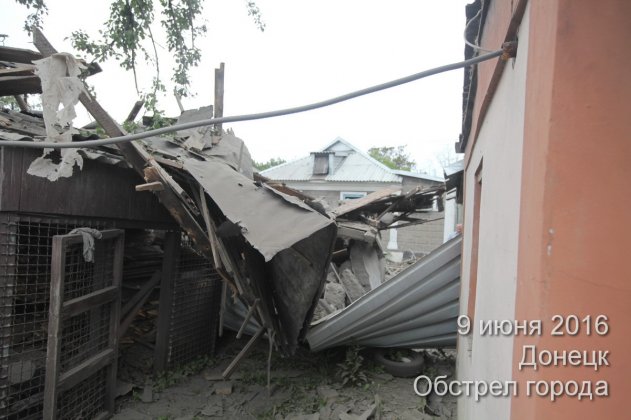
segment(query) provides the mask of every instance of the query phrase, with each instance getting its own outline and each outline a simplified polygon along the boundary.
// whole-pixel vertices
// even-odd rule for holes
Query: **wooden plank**
[[[245,330],[245,329],[251,318],[257,309],[258,304],[260,299],[256,298],[252,305],[250,307],[236,336],[237,339],[240,339]]]
[[[17,232],[18,228],[16,223],[10,223],[14,220],[3,215],[2,220],[0,222],[0,239],[2,243],[2,252],[0,252],[0,267],[4,267],[0,276],[0,288],[3,292],[3,296],[4,302],[13,302],[16,286],[17,257],[18,253]],[[12,326],[15,322],[13,315],[14,306],[10,304],[2,304],[0,307],[0,331],[12,331]],[[9,376],[9,365],[6,363],[0,363],[0,375],[2,386],[0,386],[0,401],[7,401],[10,390],[7,379]],[[3,335],[0,353],[4,359],[8,355],[10,349],[14,346],[13,342],[17,337],[11,334]],[[3,164],[5,166],[3,149],[0,149],[0,174],[3,170]],[[0,205],[2,202],[2,180],[0,176]]]
[[[16,76],[20,75],[25,76],[33,76],[34,74],[33,72],[36,66],[32,65],[23,64],[15,67],[5,68],[0,69],[0,77],[10,76]]]
[[[361,198],[349,200],[346,200],[339,206],[332,212],[338,217],[351,212],[374,202],[397,194],[401,189],[401,187],[387,187],[373,192]]]
[[[191,208],[183,203],[183,197],[179,191],[181,188],[164,169],[161,168],[153,158],[147,162],[149,166],[144,170],[145,180],[148,182],[162,182],[165,186],[164,191],[154,191],[163,205],[170,212],[172,216],[186,232],[196,245],[199,251],[201,251],[207,258],[212,259],[212,250],[210,245],[210,241],[207,235],[198,223],[191,212]]]
[[[214,118],[218,118],[223,117],[224,95],[224,83],[225,63],[221,62],[219,68],[215,69],[214,112]],[[222,124],[217,124],[214,131],[216,136],[213,136],[213,144],[216,144],[221,137],[223,132],[222,128]]]
[[[105,420],[110,418],[114,413],[112,412],[106,412],[108,411],[101,413],[94,417],[92,420]]]
[[[56,419],[57,415],[56,411],[57,397],[59,391],[58,378],[60,373],[61,325],[61,318],[65,272],[66,250],[67,239],[62,236],[54,236],[52,243],[51,266],[51,282],[49,312],[46,371],[43,410],[43,418],[46,420],[52,420]]]
[[[180,231],[168,231],[164,240],[164,258],[162,268],[162,275],[161,279],[157,333],[156,340],[156,346],[154,358],[154,368],[157,373],[165,370],[168,362],[168,351],[170,323],[172,311],[173,285],[177,273],[176,264],[179,259],[180,245]]]
[[[38,76],[28,75],[24,76],[5,76],[0,78],[0,96],[10,96],[24,94],[42,93],[40,80]]]
[[[19,212],[22,193],[25,193],[22,181],[26,176],[26,170],[23,166],[24,148],[0,148],[0,211],[5,212]],[[17,267],[14,265],[3,265],[6,267]],[[5,309],[11,311],[10,306]],[[14,282],[10,282],[12,288]],[[8,321],[10,317],[4,319]],[[49,180],[48,184],[52,184]]]
[[[117,377],[119,332],[121,305],[121,289],[123,273],[124,251],[124,230],[118,230],[118,234],[115,240],[114,245],[113,276],[112,285],[117,288],[118,292],[110,307],[110,317],[109,348],[114,351],[113,361],[107,369],[105,406],[108,412],[114,413],[115,409],[115,399],[117,396],[116,387],[117,389]]]
[[[133,223],[157,229],[172,228],[175,224],[174,220],[153,194],[134,192],[134,186],[145,182],[135,171],[127,168],[115,168],[108,164],[86,159],[82,171],[69,178],[62,178],[55,182],[51,182],[44,178],[27,175],[26,170],[34,159],[42,154],[42,150],[15,148],[5,148],[4,154],[10,156],[19,151],[23,158],[23,169],[8,183],[7,171],[14,172],[14,168],[10,166],[0,169],[5,172],[5,185],[9,185],[19,196],[18,209],[34,213],[53,214],[64,216],[77,216],[104,219],[104,218],[121,220],[124,225]],[[91,200],[67,198],[84,197],[88,191]]]
[[[134,103],[134,105],[125,120],[125,122],[133,122],[136,118],[140,110],[144,104],[144,101],[140,100],[139,100]]]
[[[25,99],[22,95],[15,95],[14,98],[16,101],[19,107],[21,112],[27,112],[29,111],[29,107]]]
[[[136,305],[144,296],[148,292],[152,291],[159,283],[161,278],[161,270],[157,270],[151,277],[141,288],[122,308],[121,313],[123,317],[129,314]]]
[[[172,187],[156,193],[162,203],[195,243],[200,251],[209,258],[211,253],[209,241],[206,235],[186,206],[181,197],[176,192],[178,185],[155,160],[151,159],[149,155],[140,145],[133,142],[126,142],[116,145],[119,149],[129,164],[141,175],[145,175],[144,169],[146,164],[155,170],[151,173],[157,178],[146,181],[159,181],[167,186]],[[80,101],[110,137],[117,137],[127,134],[120,125],[116,123],[94,98],[87,93],[80,95]],[[33,42],[43,56],[48,56],[57,52],[37,27],[33,29]]]
[[[43,55],[35,51],[25,49],[2,46],[0,46],[0,61],[6,61],[18,63],[25,63],[29,64],[33,62],[31,61],[42,59]]]
[[[44,419],[49,420],[55,419],[57,415],[56,403],[59,393],[82,382],[102,368],[106,368],[105,408],[107,413],[113,413],[115,408],[118,341],[118,329],[120,314],[120,304],[124,243],[124,231],[119,229],[101,231],[102,237],[97,243],[95,257],[101,261],[104,254],[103,243],[107,241],[113,241],[114,252],[111,285],[102,289],[63,303],[66,254],[68,246],[80,243],[82,239],[80,234],[53,236],[53,243],[51,269],[51,287],[46,374],[44,396]],[[64,319],[89,310],[93,312],[93,318],[98,318],[96,308],[110,302],[110,318],[108,348],[65,372],[61,372],[59,360],[60,355],[62,323]],[[96,276],[92,281],[99,282]],[[102,272],[96,267],[95,272]]]
[[[164,190],[164,186],[161,182],[157,181],[156,182],[152,182],[138,185],[136,185],[135,189],[137,192],[144,191],[162,191]]]
[[[234,371],[240,362],[252,349],[254,345],[261,337],[265,331],[265,327],[260,327],[258,331],[252,336],[248,342],[235,358],[232,361],[224,371],[222,375],[224,379],[228,379]]]
[[[156,271],[149,281],[147,281],[140,291],[124,306],[122,313],[124,318],[120,323],[118,334],[119,340],[123,337],[138,312],[146,302],[151,295],[151,293],[161,280],[161,271]]]
[[[222,285],[219,316],[218,334],[219,338],[223,336],[223,329],[225,321],[225,315],[227,299],[227,288],[228,282],[223,280]],[[220,275],[221,277],[221,272]]]
[[[110,286],[68,301],[63,303],[62,308],[62,319],[66,319],[114,300],[118,297],[119,292],[119,288],[115,286]]]
[[[116,359],[116,351],[111,348],[107,348],[76,366],[65,372],[60,376],[57,385],[58,391],[66,390],[76,385],[85,380],[95,373],[109,364],[113,364]]]
[[[132,122],[137,116],[137,115],[144,104],[144,102],[142,101],[136,101],[130,112],[125,120],[125,122]],[[99,125],[98,121],[93,121],[81,127],[84,129],[96,129]]]

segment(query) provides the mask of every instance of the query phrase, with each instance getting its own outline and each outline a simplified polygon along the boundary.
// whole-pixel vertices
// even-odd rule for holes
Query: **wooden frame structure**
[[[47,359],[43,417],[47,420],[57,419],[57,410],[58,394],[78,384],[103,368],[107,368],[106,379],[105,411],[96,418],[106,418],[113,415],[116,384],[118,348],[118,333],[120,318],[122,272],[124,244],[124,231],[119,229],[104,230],[100,241],[109,240],[114,241],[113,265],[111,285],[76,298],[64,300],[64,284],[66,276],[66,257],[68,246],[82,244],[82,234],[57,235],[53,237],[51,272],[51,288],[49,317]],[[63,322],[71,317],[102,306],[110,303],[108,347],[78,364],[62,372],[60,363]]]

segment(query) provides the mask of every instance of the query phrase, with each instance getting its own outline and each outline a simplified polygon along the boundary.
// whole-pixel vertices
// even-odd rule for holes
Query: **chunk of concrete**
[[[153,391],[152,386],[148,385],[146,385],[143,389],[141,396],[141,401],[144,403],[149,403],[153,402]]]
[[[317,389],[318,396],[326,401],[333,400],[339,396],[339,395],[338,391],[330,387],[326,386],[318,386]]]
[[[340,278],[343,286],[348,297],[351,302],[355,301],[366,293],[366,291],[357,278],[350,269],[344,269],[340,274]]]
[[[214,390],[217,395],[221,395],[226,396],[232,394],[233,386],[234,385],[230,382],[216,382],[214,386]]]
[[[201,414],[208,417],[222,417],[224,413],[223,404],[223,398],[219,395],[214,395],[209,398],[207,405],[202,409]]]
[[[350,249],[350,261],[353,273],[355,274],[359,281],[366,290],[371,290],[379,286],[383,281],[385,277],[385,263],[383,258],[374,245],[363,242],[355,242]]]
[[[338,283],[328,283],[325,285],[324,300],[335,310],[343,309],[346,305],[345,303],[346,293],[344,287]]]

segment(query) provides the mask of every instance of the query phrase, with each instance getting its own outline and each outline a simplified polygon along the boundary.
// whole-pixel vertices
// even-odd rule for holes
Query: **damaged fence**
[[[65,234],[78,226],[87,226],[89,221],[47,218],[0,213],[0,418],[14,419],[25,418],[37,419],[41,418],[46,370],[47,337],[50,299],[50,282],[52,257],[52,236]]]
[[[47,352],[43,413],[43,417],[49,419],[66,419],[106,417],[114,413],[115,405],[118,358],[118,338],[124,241],[124,230],[99,231],[92,229],[82,229],[82,234],[73,230],[69,234],[53,236]]]
[[[51,370],[47,368],[47,354],[49,342],[53,253],[53,238],[57,235],[64,235],[79,227],[90,227],[100,229],[113,226],[114,222],[84,218],[58,218],[0,212],[0,419],[42,419],[47,376]],[[185,240],[181,252],[176,260],[177,274],[174,280],[173,297],[169,319],[169,366],[180,365],[203,355],[211,355],[214,349],[221,287],[219,278],[208,260],[191,251]],[[59,332],[59,371],[64,372],[78,366],[104,351],[109,345],[111,322],[111,303],[105,303],[102,307],[79,313],[63,320]],[[71,301],[110,286],[113,252],[111,247],[96,247],[93,262],[85,262],[81,245],[73,245],[65,255],[65,268],[64,300]],[[107,401],[108,367],[103,366],[78,382],[61,390],[56,399],[56,410],[65,414],[59,418],[91,418],[93,414],[104,411]],[[132,286],[137,279],[145,281],[162,263],[162,252],[149,252],[132,241],[128,245],[125,276]],[[178,241],[183,235],[178,231]],[[149,236],[163,235],[158,232]]]
[[[171,313],[169,331],[169,346],[167,366],[172,367],[185,364],[203,356],[209,356],[215,353],[221,292],[221,278],[213,268],[211,262],[196,254],[186,242],[182,247],[177,266],[177,273],[173,286]]]

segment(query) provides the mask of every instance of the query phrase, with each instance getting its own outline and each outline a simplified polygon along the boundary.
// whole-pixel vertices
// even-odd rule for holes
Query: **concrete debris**
[[[232,394],[233,388],[233,384],[230,382],[219,382],[214,384],[214,391],[217,395],[221,395],[226,396]]]
[[[324,301],[334,309],[331,312],[342,309],[346,306],[345,304],[346,292],[344,288],[345,287],[338,283],[326,283],[325,286],[324,297]]]
[[[366,289],[362,286],[358,279],[353,272],[349,269],[343,269],[340,274],[341,281],[346,293],[350,300],[352,302],[358,299],[366,293]]]
[[[350,248],[350,260],[353,272],[366,290],[371,290],[379,286],[383,281],[385,273],[385,266],[383,257],[379,253],[376,246],[363,242],[355,242]]]
[[[141,401],[144,403],[149,403],[153,402],[154,398],[153,391],[153,387],[150,385],[146,385],[143,389],[142,393],[141,394]]]
[[[320,319],[334,312],[335,312],[335,308],[329,304],[326,300],[322,299],[319,299],[318,303],[314,311],[313,319],[316,320]]]
[[[321,386],[317,387],[317,392],[318,396],[324,400],[328,401],[330,400],[334,400],[339,396],[339,392],[336,390],[328,386]]]
[[[207,417],[222,417],[224,413],[224,402],[223,398],[219,395],[212,395],[208,400],[207,404],[202,410],[200,414]]]
[[[134,384],[129,382],[123,381],[119,379],[118,381],[117,379],[116,390],[116,395],[117,397],[126,395],[130,393],[133,389],[135,386]]]

